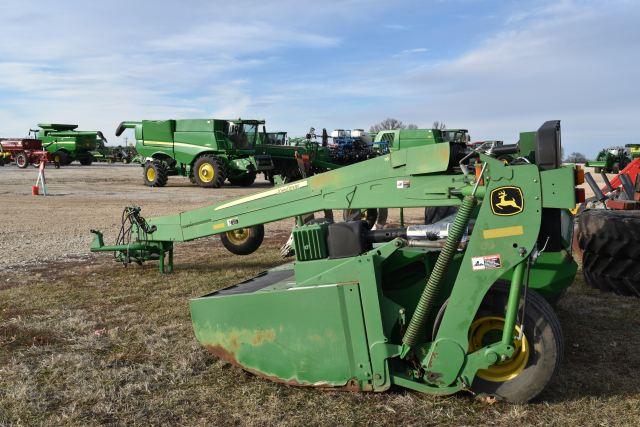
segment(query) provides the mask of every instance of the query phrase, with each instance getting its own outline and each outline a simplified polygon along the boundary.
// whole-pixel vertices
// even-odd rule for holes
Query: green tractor
[[[616,174],[626,167],[626,166],[632,159],[624,147],[610,147],[601,150],[598,154],[595,161],[588,161],[585,166],[594,168],[594,172],[598,173],[603,172]]]
[[[121,122],[116,131],[116,136],[120,136],[127,128],[135,129],[136,151],[141,158],[144,170],[143,177],[145,185],[153,187],[162,187],[166,185],[169,176],[176,175],[187,177],[194,183],[205,188],[220,188],[227,179],[231,185],[250,186],[255,180],[257,173],[271,170],[274,166],[269,155],[257,155],[255,145],[259,142],[260,132],[264,133],[264,120],[188,119],[182,120],[164,120],[160,121],[146,120],[139,122]]]
[[[270,380],[289,385],[366,392],[383,392],[394,386],[434,395],[449,395],[463,390],[494,395],[511,402],[526,402],[542,392],[560,368],[564,344],[560,322],[549,302],[571,285],[578,267],[571,257],[572,208],[576,205],[576,186],[582,183],[575,165],[561,165],[560,121],[544,122],[535,134],[533,147],[525,141],[510,145],[484,144],[458,160],[450,144],[431,144],[411,147],[268,190],[173,215],[145,220],[135,206],[124,210],[122,231],[113,247],[105,245],[102,233],[95,231],[91,251],[115,251],[117,260],[126,263],[157,260],[161,271],[173,270],[173,244],[236,230],[253,230],[265,223],[297,216],[297,224],[293,231],[296,262],[278,266],[255,277],[189,301],[196,339],[217,357]],[[427,206],[458,206],[456,217],[432,225],[401,225],[396,229],[370,230],[361,220],[303,224],[301,215],[326,209],[405,208]]]
[[[34,134],[35,138],[42,140],[44,149],[51,153],[51,158],[56,165],[68,165],[75,161],[79,161],[81,165],[86,166],[91,165],[94,159],[92,153],[100,144],[104,144],[107,141],[101,131],[76,131],[78,125],[68,124],[51,124],[39,123],[39,129],[29,131]]]

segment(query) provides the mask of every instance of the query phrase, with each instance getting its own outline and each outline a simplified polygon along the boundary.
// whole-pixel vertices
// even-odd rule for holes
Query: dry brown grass
[[[210,356],[194,339],[187,304],[188,299],[243,279],[279,261],[274,243],[250,257],[233,257],[209,241],[181,247],[177,257],[177,273],[162,278],[153,265],[123,269],[102,258],[95,263],[57,269],[52,279],[42,272],[3,279],[0,289],[0,424],[278,424],[343,424],[347,423],[414,424],[503,424],[512,423],[568,425],[640,425],[640,333],[640,301],[602,294],[587,288],[579,278],[557,309],[565,330],[567,351],[562,371],[538,402],[521,406],[482,403],[465,394],[447,397],[436,397],[399,390],[378,394],[337,393],[287,387],[255,377]]]

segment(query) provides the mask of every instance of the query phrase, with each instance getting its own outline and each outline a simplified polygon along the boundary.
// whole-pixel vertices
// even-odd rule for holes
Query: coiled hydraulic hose
[[[424,327],[432,314],[435,302],[439,293],[441,281],[447,270],[464,234],[476,201],[474,195],[465,196],[447,236],[444,247],[438,257],[437,260],[418,303],[414,314],[411,319],[402,340],[403,344],[410,347],[416,345],[423,333]]]

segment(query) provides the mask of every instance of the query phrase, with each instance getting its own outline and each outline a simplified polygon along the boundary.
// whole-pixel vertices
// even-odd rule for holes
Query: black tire
[[[441,220],[453,214],[457,213],[458,209],[456,206],[438,206],[434,207],[425,207],[424,220],[424,224],[432,224]]]
[[[378,219],[378,210],[374,208],[369,208],[364,211],[364,214],[361,209],[346,209],[342,211],[343,221],[347,221],[364,220],[367,224],[370,229],[374,227]]]
[[[239,255],[247,255],[252,253],[259,248],[264,238],[264,226],[260,223],[259,225],[232,231],[220,234],[221,241],[224,247],[232,253]]]
[[[246,187],[251,186],[255,181],[256,177],[256,173],[254,172],[247,172],[247,173],[238,178],[229,178],[229,181],[231,185],[241,186]]]
[[[602,169],[601,167],[594,167],[594,173],[599,173],[603,170]]]
[[[545,388],[558,371],[564,352],[564,340],[561,327],[558,319],[552,308],[546,300],[534,291],[530,289],[527,294],[526,309],[524,323],[524,336],[529,347],[529,355],[523,370],[511,379],[499,382],[486,379],[486,375],[481,370],[474,380],[471,389],[476,393],[485,393],[513,403],[525,403],[537,397]],[[491,288],[479,310],[476,319],[487,316],[504,317],[508,296],[509,289],[508,284],[499,282]],[[470,329],[470,339],[474,331]]]
[[[593,209],[584,211],[579,217],[578,225],[579,245],[581,250],[591,252],[595,254],[610,257],[631,259],[640,261],[640,217],[640,211],[619,211],[599,209]]]
[[[59,168],[60,166],[69,164],[68,159],[69,157],[67,153],[63,151],[56,151],[51,157],[51,159],[54,164],[56,168]]]
[[[613,257],[588,251],[584,251],[582,261],[583,276],[588,284],[592,287],[605,292],[612,292],[618,295],[640,297],[640,262],[634,259]]]
[[[193,175],[198,186],[205,188],[218,188],[222,186],[225,180],[225,176],[223,167],[219,160],[212,156],[205,155],[200,157],[195,161],[193,169]]]
[[[163,162],[159,160],[154,160],[146,163],[143,169],[143,180],[146,186],[153,187],[163,187],[166,185],[168,178],[168,169],[167,165]]]
[[[16,166],[22,169],[27,168],[29,165],[29,159],[26,153],[24,152],[19,152],[15,157],[15,162]]]
[[[93,157],[91,156],[80,157],[79,161],[82,166],[89,166],[91,165],[93,161]]]

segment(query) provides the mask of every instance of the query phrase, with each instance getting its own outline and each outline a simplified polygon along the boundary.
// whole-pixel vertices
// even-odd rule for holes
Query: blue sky
[[[435,120],[470,129],[473,139],[516,140],[519,131],[536,129],[544,120],[562,119],[564,150],[594,155],[599,148],[614,144],[639,143],[640,105],[640,1],[537,1],[533,2],[465,0],[437,1],[198,1],[111,1],[97,2],[4,1],[0,5],[0,136],[21,136],[38,122],[76,122],[84,129],[101,129],[116,144],[113,133],[120,120],[214,117],[266,118],[268,128],[302,135],[308,128],[365,128],[389,116],[427,128]]]

